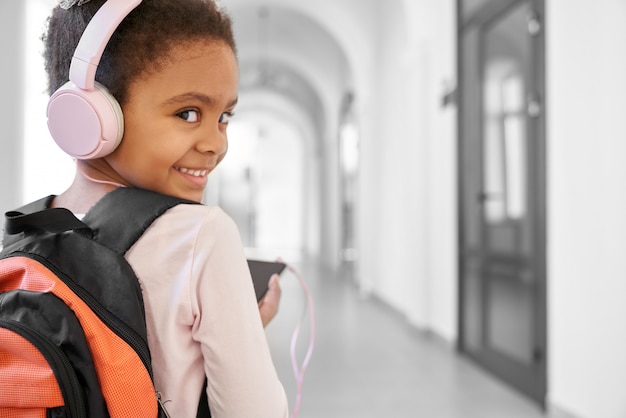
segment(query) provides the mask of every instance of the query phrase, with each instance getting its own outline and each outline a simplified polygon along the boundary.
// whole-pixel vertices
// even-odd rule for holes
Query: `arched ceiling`
[[[324,126],[325,112],[333,98],[333,92],[343,90],[349,71],[345,56],[333,38],[311,18],[299,12],[280,6],[263,5],[229,6],[228,10],[233,19],[234,28],[238,49],[241,77],[240,87],[243,95],[248,89],[267,90],[286,96],[312,118],[316,126]]]
[[[217,0],[232,17],[240,62],[242,94],[247,89],[266,89],[286,96],[312,118],[314,123],[332,138],[342,100],[346,92],[356,92],[357,100],[367,99],[376,83],[379,52],[384,46],[381,41],[381,31],[386,30],[380,19],[383,13],[399,16],[398,23],[404,27],[406,0],[283,0]]]

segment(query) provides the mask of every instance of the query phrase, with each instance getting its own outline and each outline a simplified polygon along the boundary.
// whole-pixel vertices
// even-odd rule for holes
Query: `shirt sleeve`
[[[152,357],[155,385],[170,415],[177,418],[195,418],[205,377],[208,381],[207,392],[213,418],[279,418],[288,416],[288,407],[284,390],[276,374],[261,321],[256,300],[239,233],[233,220],[219,208],[200,205],[179,205],[169,210],[153,223],[126,255],[142,286],[149,344]]]
[[[207,393],[213,418],[229,417],[258,418],[288,417],[288,410],[286,396],[275,370],[259,314],[256,298],[239,233],[234,221],[220,210],[215,218],[201,225],[193,251],[193,263],[191,267],[190,301],[193,318],[192,338],[200,344],[206,375],[208,380]]]

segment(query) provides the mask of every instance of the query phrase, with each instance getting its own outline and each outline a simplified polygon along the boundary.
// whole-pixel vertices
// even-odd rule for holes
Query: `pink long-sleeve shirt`
[[[134,269],[142,286],[145,307],[149,347],[151,351],[156,389],[160,394],[170,415],[176,418],[195,418],[205,375],[208,379],[207,392],[213,418],[279,418],[288,416],[288,406],[284,389],[276,374],[261,321],[251,280],[238,230],[232,219],[219,208],[202,205],[178,205],[158,218],[154,223],[127,253],[126,258]]]

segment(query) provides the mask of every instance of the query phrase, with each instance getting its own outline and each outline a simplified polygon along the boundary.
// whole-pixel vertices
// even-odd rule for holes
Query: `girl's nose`
[[[220,127],[216,127],[215,129],[208,130],[204,132],[201,139],[197,143],[196,148],[199,152],[204,153],[211,153],[220,156],[226,153],[228,146],[228,141],[227,136],[226,129],[220,129]]]

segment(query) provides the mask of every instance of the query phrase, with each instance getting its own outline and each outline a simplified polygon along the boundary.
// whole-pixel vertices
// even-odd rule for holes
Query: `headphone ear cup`
[[[119,144],[123,136],[124,123],[121,107],[117,101],[104,86],[96,82],[94,90],[82,90],[71,81],[60,88],[50,97],[47,109],[48,125],[52,137],[62,150],[71,156],[78,159],[92,159],[104,157],[112,152]]]

